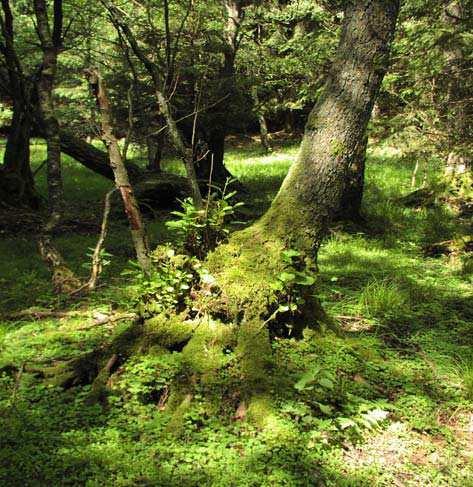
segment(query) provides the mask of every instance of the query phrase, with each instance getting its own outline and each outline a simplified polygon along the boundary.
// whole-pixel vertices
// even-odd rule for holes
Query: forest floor
[[[90,384],[64,390],[27,372],[34,364],[54,363],[77,357],[106,344],[125,322],[93,323],[99,317],[130,309],[136,291],[122,272],[133,252],[125,223],[114,219],[105,248],[112,256],[96,294],[73,300],[52,293],[48,274],[38,257],[27,221],[11,221],[0,229],[0,352],[0,438],[0,486],[378,486],[473,486],[473,268],[471,256],[458,254],[428,256],[425,249],[431,244],[467,234],[469,222],[458,219],[453,211],[439,203],[426,208],[404,208],[398,197],[409,192],[413,163],[391,147],[376,147],[370,151],[363,221],[356,225],[335,224],[321,252],[317,291],[327,311],[340,323],[344,334],[307,332],[302,340],[280,339],[273,341],[274,360],[270,375],[273,409],[262,406],[259,423],[236,419],[234,411],[216,415],[208,411],[204,395],[196,396],[183,418],[183,427],[174,430],[162,401],[156,402],[156,391],[162,390],[175,363],[162,364],[152,353],[132,358],[113,377],[107,406],[87,402]],[[74,270],[85,277],[88,249],[95,244],[100,223],[102,199],[111,184],[67,159],[64,166],[68,213],[58,244]],[[265,157],[252,145],[230,149],[227,165],[249,190],[244,197],[248,217],[255,217],[267,208],[297,151],[297,145],[286,145]],[[153,245],[172,238],[163,222],[170,217],[163,212],[147,224]],[[33,306],[37,312],[52,309],[64,312],[66,316],[14,315]],[[44,146],[38,143],[33,149],[35,166],[44,159]],[[433,159],[426,179],[435,182],[438,168]],[[45,192],[44,170],[38,174],[38,187]],[[224,378],[214,388],[225,387]],[[176,170],[176,162],[166,164]]]

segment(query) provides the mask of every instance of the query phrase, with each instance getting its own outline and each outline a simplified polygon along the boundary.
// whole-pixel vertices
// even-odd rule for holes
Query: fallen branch
[[[130,319],[130,320],[138,318],[138,314],[134,313],[124,313],[122,314],[118,314],[109,316],[105,315],[97,319],[93,322],[85,326],[75,329],[80,331],[87,330],[92,328],[110,323],[114,323],[120,321]]]

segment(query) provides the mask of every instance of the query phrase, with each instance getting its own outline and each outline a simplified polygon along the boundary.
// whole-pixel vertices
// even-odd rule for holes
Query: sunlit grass
[[[204,387],[185,416],[184,429],[180,436],[166,429],[168,417],[155,403],[142,400],[162,374],[152,353],[128,362],[114,378],[123,392],[112,394],[106,407],[87,405],[84,401],[90,386],[81,386],[65,391],[43,385],[26,372],[21,380],[0,377],[0,443],[5,446],[0,456],[0,483],[7,485],[118,485],[248,486],[391,485],[407,480],[405,485],[468,485],[473,475],[469,449],[468,419],[473,413],[473,371],[471,350],[473,346],[471,272],[460,262],[455,267],[448,258],[426,258],[422,246],[463,231],[453,214],[443,207],[416,209],[402,207],[398,198],[410,190],[412,161],[403,161],[400,152],[386,147],[373,149],[369,156],[363,213],[365,221],[350,225],[335,224],[320,252],[317,293],[329,314],[341,324],[341,336],[308,334],[304,340],[276,340],[273,344],[275,360],[270,371],[271,395],[277,408],[263,413],[265,421],[257,428],[233,419],[234,410],[222,418],[209,411],[206,401],[210,394],[224,390],[228,380],[241,380],[227,376],[226,369],[212,381],[212,390]],[[113,221],[106,249],[114,256],[97,293],[81,301],[54,297],[47,271],[37,256],[34,240],[27,234],[0,239],[1,267],[0,307],[9,312],[35,305],[80,310],[85,316],[71,318],[0,323],[0,368],[11,363],[20,366],[75,357],[110,339],[110,331],[105,327],[81,330],[92,318],[93,311],[127,307],[126,277],[120,275],[133,254],[126,224]],[[260,213],[269,205],[299,149],[295,144],[265,155],[255,146],[229,149],[227,166],[244,184],[249,192],[241,197]],[[102,197],[111,184],[66,158],[64,165],[66,196],[74,219],[100,218]],[[71,266],[83,275],[87,249],[95,243],[95,232],[65,233],[56,239]],[[323,393],[316,388],[298,394],[293,384],[314,365],[333,376],[334,388]],[[365,411],[381,411],[386,419],[375,425],[340,428],[340,417],[361,426]],[[153,244],[168,237],[162,220],[147,221]],[[34,167],[44,158],[44,146],[33,146]],[[181,171],[180,161],[170,160],[164,164],[169,170]],[[318,402],[331,406],[333,415],[322,415]],[[44,173],[38,174],[38,187],[45,192]],[[435,177],[436,165],[430,167],[428,177]]]

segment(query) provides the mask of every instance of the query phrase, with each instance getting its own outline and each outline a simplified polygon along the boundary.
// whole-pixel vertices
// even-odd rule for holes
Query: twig
[[[104,211],[102,220],[101,231],[100,235],[93,253],[92,262],[92,269],[90,278],[87,284],[88,289],[91,290],[95,289],[97,282],[99,276],[103,268],[101,261],[101,252],[104,244],[108,229],[108,223],[111,207],[111,196],[116,190],[116,188],[107,193],[105,197],[104,204]]]

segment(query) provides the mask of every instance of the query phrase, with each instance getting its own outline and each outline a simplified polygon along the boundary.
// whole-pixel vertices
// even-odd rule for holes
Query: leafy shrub
[[[302,257],[301,253],[293,249],[289,249],[282,252],[281,258],[282,258],[284,269],[278,276],[276,281],[272,284],[272,288],[279,294],[281,302],[276,312],[296,312],[305,302],[303,295],[303,289],[312,286],[315,282],[315,278],[312,272],[307,267]]]
[[[209,195],[205,203],[204,209],[200,210],[196,208],[191,198],[187,198],[180,202],[183,210],[171,212],[177,219],[166,223],[167,227],[176,232],[178,242],[188,254],[203,258],[210,249],[211,250],[227,238],[230,231],[230,224],[235,223],[232,219],[237,208],[244,204],[240,202],[234,203],[233,199],[236,194],[235,191],[227,192],[229,184],[233,181],[228,179],[223,188]]]
[[[145,274],[137,263],[131,262],[132,268],[125,270],[122,274],[132,277],[133,282],[130,287],[134,297],[134,303],[144,317],[172,310],[180,311],[184,308],[192,285],[200,280],[199,272],[202,270],[200,262],[194,257],[182,254],[178,254],[168,245],[158,246],[151,256],[154,264],[151,274]]]

